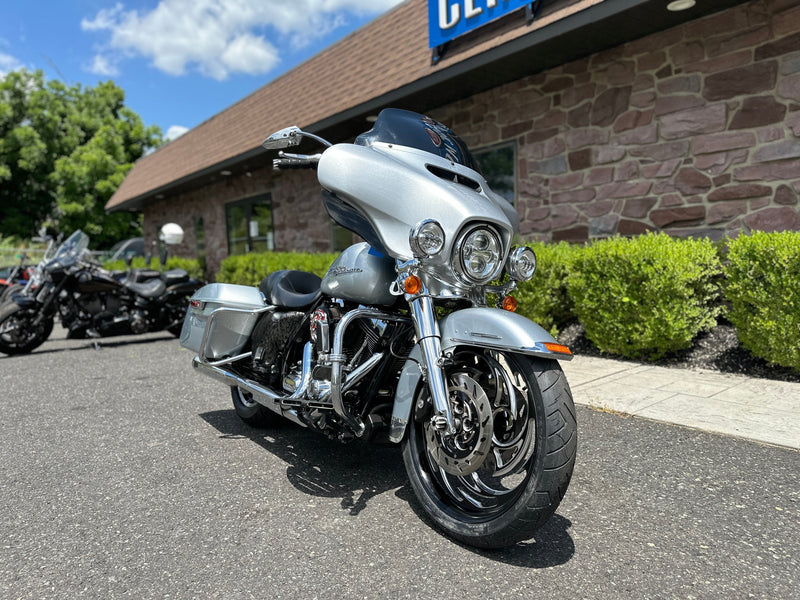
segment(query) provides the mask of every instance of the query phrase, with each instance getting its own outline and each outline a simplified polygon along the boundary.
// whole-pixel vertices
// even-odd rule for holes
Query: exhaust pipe
[[[202,373],[230,387],[236,386],[253,395],[253,399],[263,406],[299,425],[304,427],[308,426],[298,416],[295,410],[291,409],[284,410],[280,404],[281,400],[290,398],[278,393],[251,380],[243,378],[219,366],[215,366],[202,361],[196,356],[191,364]]]

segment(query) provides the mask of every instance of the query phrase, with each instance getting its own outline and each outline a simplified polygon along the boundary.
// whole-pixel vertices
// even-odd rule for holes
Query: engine
[[[307,314],[297,311],[266,313],[257,324],[252,335],[252,354],[248,376],[268,384],[271,388],[284,394],[283,407],[294,409],[306,424],[331,436],[341,436],[345,428],[339,426],[330,395],[334,359],[332,355],[336,331],[349,307],[332,301]],[[398,374],[413,345],[410,323],[395,323],[372,318],[357,318],[350,321],[344,334],[340,359],[345,377],[344,400],[352,414],[359,414],[368,422],[371,430],[388,429],[391,399]]]

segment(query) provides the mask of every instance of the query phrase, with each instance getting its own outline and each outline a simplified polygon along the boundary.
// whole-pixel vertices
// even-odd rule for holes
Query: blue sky
[[[371,20],[402,0],[123,0],[36,0],[30,1],[0,0],[0,76],[14,69],[43,70],[48,78],[89,87],[110,79],[126,92],[126,104],[141,116],[146,125],[156,124],[173,137],[188,128],[192,128]]]

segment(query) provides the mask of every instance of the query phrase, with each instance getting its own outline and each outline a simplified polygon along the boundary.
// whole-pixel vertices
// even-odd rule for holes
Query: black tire
[[[44,319],[36,328],[31,324],[38,313],[37,309],[25,309],[12,301],[8,301],[0,307],[0,352],[10,355],[29,353],[46,341],[52,331],[54,325],[53,316]]]
[[[481,548],[502,548],[530,538],[554,513],[567,490],[573,471],[577,446],[577,428],[574,405],[567,382],[557,362],[523,355],[462,348],[454,356],[454,365],[447,368],[448,386],[462,426],[456,436],[443,438],[431,422],[432,411],[425,386],[421,387],[403,444],[403,458],[412,488],[425,511],[439,528],[456,540]],[[511,410],[509,389],[514,391],[517,414]]]
[[[20,293],[25,287],[23,284],[13,284],[4,288],[0,294],[0,304],[6,303],[6,300],[10,300],[11,296],[14,294]]]
[[[252,427],[257,428],[265,428],[277,426],[281,423],[282,417],[276,413],[254,401],[251,394],[242,390],[236,386],[231,386],[231,393],[234,409],[240,419]]]
[[[179,300],[175,299],[167,306],[169,320],[172,324],[165,329],[175,337],[180,337],[186,313],[191,296],[190,294]]]

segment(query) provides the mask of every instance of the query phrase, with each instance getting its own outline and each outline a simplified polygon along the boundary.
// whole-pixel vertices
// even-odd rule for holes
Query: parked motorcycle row
[[[249,427],[274,427],[291,422],[336,440],[399,444],[410,484],[421,506],[440,530],[455,540],[481,548],[501,548],[530,538],[555,512],[569,485],[576,457],[577,429],[573,399],[558,361],[573,358],[569,350],[538,325],[515,312],[514,288],[534,275],[537,259],[530,248],[515,244],[520,220],[513,206],[490,189],[465,143],[447,127],[421,114],[385,108],[371,128],[352,143],[335,144],[292,126],[267,137],[265,149],[279,150],[274,169],[315,169],[329,217],[364,240],[344,250],[321,279],[312,273],[288,270],[268,274],[258,287],[216,283],[205,285],[171,273],[144,281],[122,280],[81,259],[89,238],[77,231],[51,257],[38,265],[25,289],[0,307],[0,353],[31,352],[48,337],[57,314],[71,336],[104,336],[166,329],[180,336],[180,344],[193,352],[192,367],[229,387],[235,412]],[[296,154],[283,151],[306,140],[323,147],[318,154]]]
[[[95,261],[87,250],[90,238],[79,229],[60,244],[50,243],[44,257],[29,273],[24,283],[15,283],[6,289],[0,303],[0,352],[11,355],[32,352],[48,339],[58,317],[71,339],[94,338],[134,334],[164,330],[179,335],[190,296],[202,285],[181,269],[161,272],[150,269],[137,269],[122,273],[108,271]],[[180,243],[177,238],[168,241]]]

